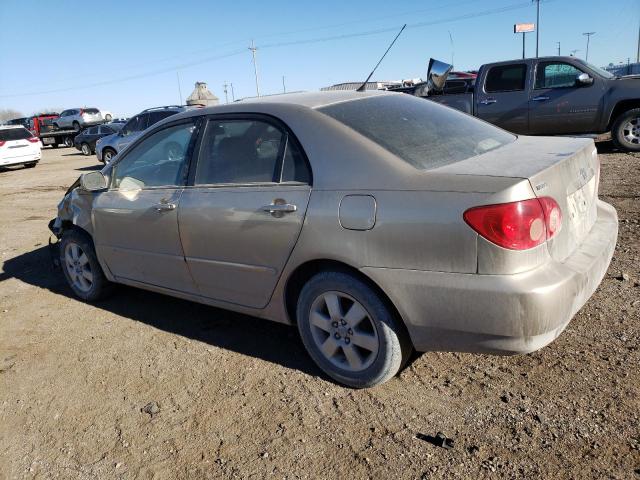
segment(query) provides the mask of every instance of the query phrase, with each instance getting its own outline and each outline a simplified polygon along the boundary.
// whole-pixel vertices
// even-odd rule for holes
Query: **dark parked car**
[[[94,126],[83,130],[80,134],[75,137],[74,142],[75,147],[79,150],[86,156],[88,156],[95,152],[96,142],[99,139],[118,132],[124,124],[113,123],[106,125]]]
[[[640,151],[640,77],[617,77],[608,72],[574,57],[547,57],[508,61],[483,65],[479,71],[474,88],[446,91],[440,95],[429,93],[429,99],[466,112],[515,133],[527,135],[593,135],[611,132],[612,139],[619,148],[630,151]]]

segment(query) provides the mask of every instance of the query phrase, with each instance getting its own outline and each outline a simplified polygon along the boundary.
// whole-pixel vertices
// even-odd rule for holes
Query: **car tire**
[[[74,146],[74,142],[72,137],[68,136],[64,138],[64,144],[66,147],[70,147]]]
[[[85,142],[84,141],[81,145],[81,150],[82,154],[86,156],[90,156],[91,154],[91,149],[89,145]]]
[[[113,284],[107,280],[97,259],[92,239],[84,232],[75,228],[64,231],[59,245],[60,259],[60,264],[68,284],[76,296],[85,301],[92,302],[105,298],[112,290]]]
[[[37,164],[39,162],[31,162],[29,163],[25,163],[24,166],[26,168],[34,168]]]
[[[75,131],[78,132],[81,130],[81,126],[80,126],[79,122],[75,121],[73,121],[72,126]]]
[[[382,384],[397,374],[411,354],[412,346],[402,321],[377,291],[364,281],[348,273],[329,271],[317,274],[306,283],[299,296],[297,306],[297,325],[302,340],[310,356],[325,373],[338,382],[353,388],[367,388]]]
[[[102,161],[106,164],[110,163],[113,158],[114,156],[115,158],[116,153],[113,149],[107,148],[105,148],[102,153]]]
[[[623,113],[616,119],[612,127],[611,136],[614,143],[617,147],[623,150],[636,152],[640,151],[640,108],[634,108]]]
[[[57,143],[55,143],[50,145],[52,146],[50,147],[54,148],[58,148],[60,145]]]

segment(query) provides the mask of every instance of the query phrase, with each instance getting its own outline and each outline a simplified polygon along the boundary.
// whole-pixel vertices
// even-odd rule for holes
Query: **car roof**
[[[0,125],[0,129],[27,129],[22,125]]]

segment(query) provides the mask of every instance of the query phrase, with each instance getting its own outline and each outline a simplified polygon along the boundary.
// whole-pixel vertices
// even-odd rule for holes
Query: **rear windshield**
[[[401,159],[419,169],[428,170],[460,161],[495,149],[514,141],[516,137],[505,131],[450,108],[425,99],[418,98],[407,94],[395,94],[370,97],[365,99],[334,104],[317,110],[337,120],[378,144]]]
[[[84,113],[91,114],[98,114],[99,112],[99,110],[95,108],[86,108],[85,110],[84,108]]]
[[[0,129],[0,141],[6,141],[27,139],[33,136],[29,131],[24,128],[11,128],[9,129]]]

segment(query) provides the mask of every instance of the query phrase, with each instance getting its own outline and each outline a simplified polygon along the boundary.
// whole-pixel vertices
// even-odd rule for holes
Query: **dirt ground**
[[[131,288],[121,287],[113,298],[92,306],[76,300],[49,260],[47,225],[67,187],[82,173],[98,167],[95,157],[83,157],[73,149],[43,150],[43,161],[34,169],[0,169],[0,478],[167,478],[575,478],[640,479],[640,186],[640,155],[616,153],[607,143],[600,145],[602,168],[601,198],[616,206],[620,219],[619,241],[610,270],[599,289],[558,340],[538,353],[513,358],[429,352],[420,356],[394,380],[371,390],[347,390],[327,380],[309,360],[293,328]],[[455,440],[454,449],[438,448],[427,440],[440,431]]]

